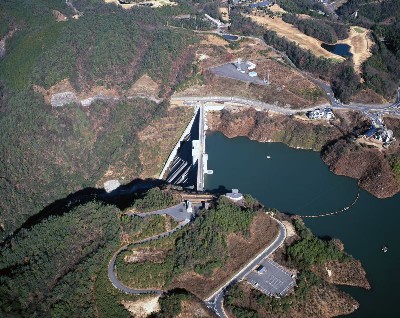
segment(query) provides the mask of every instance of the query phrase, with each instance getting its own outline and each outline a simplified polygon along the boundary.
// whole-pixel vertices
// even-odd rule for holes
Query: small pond
[[[339,44],[331,45],[323,43],[322,42],[321,47],[328,51],[337,55],[345,57],[349,57],[352,56],[352,53],[350,53],[350,46],[346,44]]]
[[[222,37],[226,40],[230,41],[234,41],[238,40],[238,36],[226,34],[223,34]]]

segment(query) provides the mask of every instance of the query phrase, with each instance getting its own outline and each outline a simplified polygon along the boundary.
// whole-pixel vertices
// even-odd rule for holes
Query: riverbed
[[[249,193],[267,206],[275,208],[283,212],[302,215],[314,215],[339,210],[352,202],[357,193],[357,181],[347,177],[334,175],[320,159],[319,153],[307,150],[289,148],[281,143],[259,143],[244,137],[230,139],[218,132],[207,136],[206,143],[206,152],[209,156],[208,168],[214,170],[214,174],[205,176],[205,185],[208,190],[237,188],[243,193]],[[400,222],[400,195],[387,199],[378,199],[362,190],[358,201],[354,207],[338,215],[314,219],[305,219],[306,224],[317,236],[328,236],[338,238],[344,242],[346,251],[362,262],[372,288],[369,292],[360,288],[344,287],[342,288],[360,302],[360,308],[348,317],[354,318],[385,317],[397,317],[398,290],[400,282],[400,250],[397,233]],[[381,251],[383,244],[390,248],[386,254]]]

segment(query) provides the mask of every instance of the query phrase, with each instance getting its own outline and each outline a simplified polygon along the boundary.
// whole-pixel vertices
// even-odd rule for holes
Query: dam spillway
[[[204,103],[199,103],[195,106],[194,115],[172,151],[158,179],[163,179],[172,184],[179,185],[185,188],[203,192],[204,186],[204,173],[212,174],[214,172],[208,169],[207,165],[208,161],[208,156],[205,151],[206,129],[207,129],[206,118],[206,114],[208,110],[220,110],[224,107],[220,105],[209,105],[205,106]]]

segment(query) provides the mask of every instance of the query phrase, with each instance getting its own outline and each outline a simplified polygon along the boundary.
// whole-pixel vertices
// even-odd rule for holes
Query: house
[[[335,117],[333,112],[331,108],[328,108],[322,109],[319,108],[308,112],[307,113],[307,117],[310,119],[325,119],[329,120],[334,118]]]

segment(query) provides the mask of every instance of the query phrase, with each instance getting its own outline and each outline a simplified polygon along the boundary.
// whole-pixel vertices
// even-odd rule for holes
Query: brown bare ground
[[[310,50],[314,55],[332,59],[337,60],[344,60],[344,58],[329,52],[321,47],[322,41],[316,39],[312,37],[308,36],[301,32],[294,26],[288,23],[284,22],[281,18],[277,17],[272,18],[264,14],[260,15],[251,14],[246,16],[256,23],[269,29],[277,32],[279,36],[283,36],[290,40],[295,42],[299,44],[302,48]]]
[[[320,88],[310,81],[299,72],[285,65],[279,56],[275,52],[268,50],[264,42],[254,39],[244,39],[240,44],[241,50],[231,50],[225,47],[211,44],[211,42],[203,40],[203,44],[198,47],[196,53],[199,68],[205,75],[204,85],[194,85],[175,95],[181,96],[237,96],[260,100],[268,103],[295,108],[302,108],[326,103],[325,95]],[[231,62],[235,62],[239,57],[245,60],[251,60],[257,64],[256,70],[261,77],[265,77],[269,71],[271,84],[270,86],[264,86],[251,84],[237,80],[214,76],[208,69],[212,67]],[[208,39],[209,35],[204,38]]]
[[[75,93],[75,94],[79,100],[84,99],[95,96],[101,94],[105,96],[116,97],[120,96],[116,89],[109,89],[103,86],[94,86],[88,90],[77,92],[73,87],[68,79],[65,79],[52,86],[48,90],[38,85],[33,85],[34,90],[42,94],[44,98],[46,104],[50,104],[51,97],[55,94],[69,91]]]
[[[345,262],[341,262],[334,260],[318,266],[314,266],[313,270],[317,275],[321,277],[326,281],[333,284],[360,287],[367,289],[370,289],[371,287],[366,277],[366,273],[359,260],[353,260]]]
[[[269,10],[275,13],[279,12],[282,13],[287,13],[287,11],[286,11],[282,8],[278,5],[280,4],[275,4],[271,6],[270,5]]]
[[[193,109],[189,107],[170,107],[162,118],[152,121],[143,131],[139,133],[140,147],[140,158],[143,169],[141,175],[142,178],[157,177],[161,171],[165,162],[193,115]]]
[[[303,108],[326,103],[325,97],[319,88],[313,83],[296,71],[273,60],[264,59],[266,60],[255,61],[258,66],[257,71],[261,77],[266,76],[268,71],[270,74],[271,85],[265,86],[251,84],[233,79],[219,77],[215,76],[210,72],[206,72],[205,85],[195,85],[175,95],[178,96],[237,96],[257,100],[290,108]]]
[[[160,306],[158,301],[160,297],[161,296],[151,296],[138,300],[132,301],[124,300],[121,302],[124,307],[130,312],[133,317],[138,318],[145,318],[149,316],[150,314],[155,313],[160,311]]]
[[[275,238],[278,233],[278,228],[275,222],[266,214],[260,212],[254,219],[250,230],[251,236],[249,240],[243,237],[232,233],[228,238],[228,246],[229,258],[226,264],[222,268],[216,269],[211,277],[204,277],[192,272],[185,273],[175,278],[168,288],[184,288],[191,292],[200,298],[204,299],[236,273],[256,255],[271,243]]]
[[[282,221],[282,222],[284,225],[286,229],[287,235],[287,237],[291,237],[295,235],[296,235],[296,231],[295,231],[294,227],[291,222],[287,221]]]
[[[208,45],[223,46],[227,45],[229,42],[218,36],[213,34],[208,34],[204,36],[200,43],[200,45]]]
[[[219,11],[221,15],[221,20],[224,22],[228,22],[229,20],[229,15],[228,8],[226,7],[221,7],[220,6]]]
[[[54,18],[55,18],[57,22],[63,22],[68,20],[67,16],[66,16],[59,11],[55,10],[52,10],[52,14]]]
[[[181,303],[181,312],[175,317],[178,318],[204,318],[213,317],[213,316],[209,314],[208,310],[206,310],[203,304],[202,304],[197,301],[189,300],[183,300]]]
[[[143,76],[139,78],[125,94],[128,96],[135,95],[141,95],[146,96],[157,97],[159,92],[160,87],[159,86],[151,77],[146,74],[143,75]]]
[[[147,261],[155,263],[162,263],[165,259],[167,251],[165,250],[157,250],[153,248],[146,247],[144,248],[135,248],[131,250],[132,253],[124,257],[124,261],[127,263],[142,263]]]
[[[357,92],[351,99],[352,102],[367,104],[380,104],[387,103],[387,99],[386,101],[382,96],[378,94],[374,91],[368,88],[367,89],[363,89]]]
[[[362,63],[366,61],[372,54],[370,51],[370,49],[374,44],[370,35],[370,31],[364,28],[358,27],[351,27],[349,36],[347,39],[338,41],[338,43],[342,43],[350,45],[351,47],[350,51],[353,55],[353,60],[356,72],[361,73],[361,67]],[[361,31],[361,30],[364,32],[358,32],[354,29],[356,28]]]

